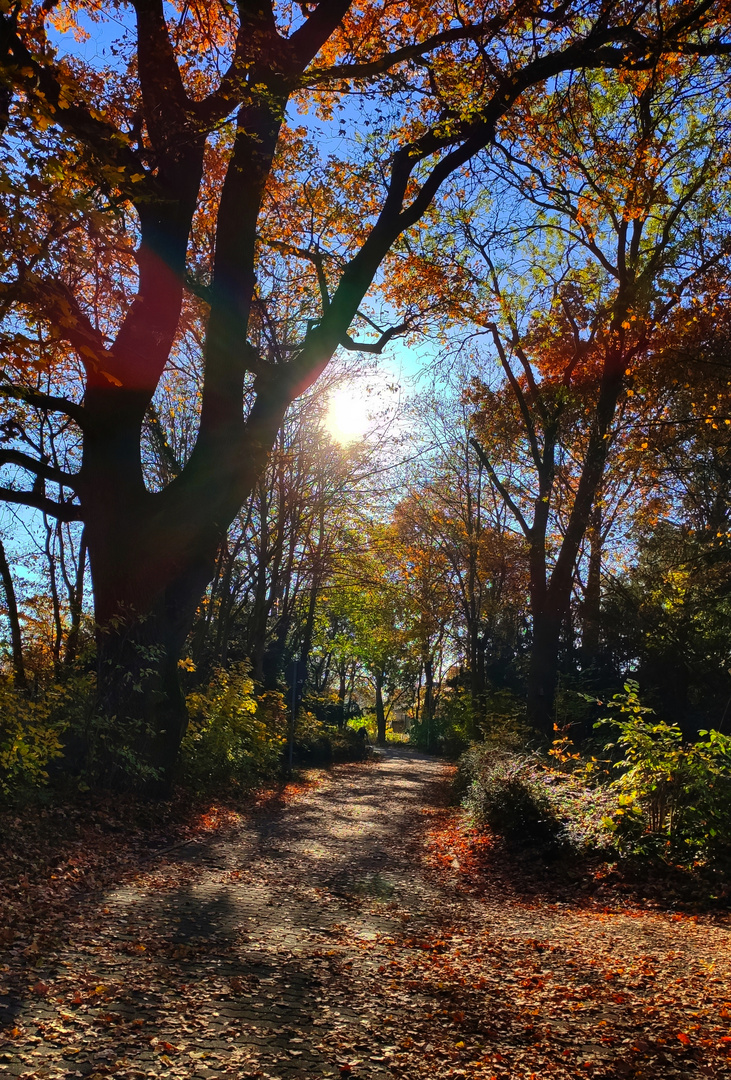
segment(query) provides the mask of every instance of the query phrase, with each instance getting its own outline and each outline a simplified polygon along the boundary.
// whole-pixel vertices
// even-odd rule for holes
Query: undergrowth
[[[512,846],[537,848],[547,853],[599,854],[606,858],[628,858],[661,861],[688,869],[706,866],[731,867],[731,738],[716,731],[701,731],[694,742],[685,742],[678,727],[656,719],[651,710],[640,702],[637,685],[631,681],[606,705],[611,715],[599,721],[597,727],[614,735],[598,754],[582,754],[566,736],[558,737],[548,755],[521,753],[494,742],[473,745],[460,760],[460,779],[465,805],[476,823],[487,825]]]

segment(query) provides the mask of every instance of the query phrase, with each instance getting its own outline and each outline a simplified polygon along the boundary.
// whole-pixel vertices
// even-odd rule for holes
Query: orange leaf
[[[682,1044],[686,1046],[690,1044],[690,1039],[688,1035],[684,1033],[677,1033],[677,1037]]]

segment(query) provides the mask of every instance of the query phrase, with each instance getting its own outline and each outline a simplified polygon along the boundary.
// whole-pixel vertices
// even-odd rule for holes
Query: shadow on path
[[[410,908],[418,912],[429,902],[427,887],[413,871],[413,844],[424,822],[418,811],[438,789],[443,770],[433,759],[401,748],[384,752],[375,765],[339,767],[332,777],[288,806],[255,815],[224,842],[215,837],[168,852],[135,880],[84,902],[69,928],[68,942],[43,967],[27,971],[29,994],[4,994],[0,1003],[11,1036],[0,1055],[0,1075],[31,1077],[269,1076],[294,1078],[337,1074],[339,1062],[326,1036],[360,1023],[348,997],[347,959],[338,940],[347,922],[350,942],[361,945],[400,927]],[[377,1062],[369,1063],[369,1076],[391,1074]]]

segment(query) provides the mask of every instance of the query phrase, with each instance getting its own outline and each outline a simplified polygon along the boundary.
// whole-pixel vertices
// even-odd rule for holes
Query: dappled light
[[[0,6],[0,978],[0,1073],[15,1078],[310,1080],[314,1077],[500,1080],[668,1080],[731,1075],[728,902],[731,897],[731,139],[729,0],[563,0],[559,2],[324,0],[238,4],[164,0],[5,0]]]

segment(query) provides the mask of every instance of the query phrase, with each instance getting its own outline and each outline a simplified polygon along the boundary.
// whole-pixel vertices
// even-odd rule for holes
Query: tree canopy
[[[98,702],[157,777],[169,777],[187,724],[178,667],[231,526],[258,488],[290,404],[313,386],[339,351],[379,354],[396,337],[475,318],[523,367],[501,360],[533,462],[554,471],[539,440],[558,445],[550,417],[564,410],[558,388],[580,378],[597,380],[590,422],[564,544],[552,573],[560,578],[562,599],[552,619],[550,657],[603,471],[628,365],[649,349],[649,332],[725,254],[720,217],[724,203],[727,16],[724,4],[701,2],[502,3],[454,6],[363,2],[170,4],[149,0],[112,6],[15,1],[0,12],[3,238],[1,273],[4,501],[33,509],[62,529],[76,522],[77,580],[64,569],[79,618],[87,557],[94,605]],[[517,229],[546,276],[531,287],[544,296],[542,316],[511,313],[532,291],[524,286],[506,303],[501,268],[482,234],[495,207],[504,258]],[[532,583],[534,635],[540,624],[536,574]],[[505,498],[488,451],[482,463]],[[50,525],[48,557],[63,534]]]

